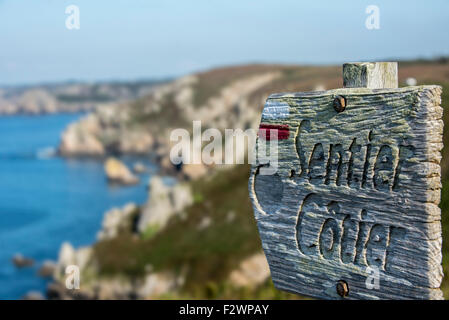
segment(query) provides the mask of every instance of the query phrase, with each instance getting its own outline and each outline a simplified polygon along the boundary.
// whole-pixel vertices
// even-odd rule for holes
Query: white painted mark
[[[283,119],[288,117],[289,115],[289,106],[287,103],[283,102],[268,100],[266,103],[262,113],[262,120],[275,119]]]

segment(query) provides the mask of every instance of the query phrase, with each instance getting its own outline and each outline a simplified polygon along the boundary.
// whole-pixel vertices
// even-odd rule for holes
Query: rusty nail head
[[[335,97],[333,103],[334,108],[337,112],[341,112],[345,110],[346,106],[346,98],[342,96],[339,95]]]
[[[342,297],[344,297],[348,296],[349,292],[349,287],[346,281],[343,280],[339,280],[337,283],[336,288],[338,294]]]

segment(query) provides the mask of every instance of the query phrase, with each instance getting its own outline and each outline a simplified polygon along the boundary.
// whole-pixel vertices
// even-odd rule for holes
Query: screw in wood
[[[338,294],[342,297],[344,297],[348,296],[349,292],[349,287],[346,281],[343,280],[339,280],[337,283],[336,288]]]
[[[339,95],[334,98],[333,105],[335,110],[340,113],[341,112],[345,110],[346,106],[346,98],[342,96]]]

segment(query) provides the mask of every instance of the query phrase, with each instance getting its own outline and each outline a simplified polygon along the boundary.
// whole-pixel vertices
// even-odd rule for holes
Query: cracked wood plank
[[[440,287],[443,275],[441,263],[442,259],[441,212],[438,206],[440,199],[440,167],[443,125],[440,103],[441,88],[437,86],[420,86],[395,89],[346,88],[320,92],[273,94],[267,99],[261,122],[265,129],[257,141],[256,152],[264,145],[268,151],[267,128],[284,127],[283,139],[276,139],[277,147],[273,153],[278,159],[276,173],[269,175],[260,174],[265,165],[259,158],[251,170],[249,189],[264,251],[268,261],[275,286],[282,290],[324,299],[344,299],[337,293],[336,286],[340,279],[348,284],[349,292],[345,299],[443,299]],[[343,112],[337,112],[332,105],[336,96],[345,97],[346,107]],[[379,286],[371,287],[375,282],[376,270],[379,276]]]

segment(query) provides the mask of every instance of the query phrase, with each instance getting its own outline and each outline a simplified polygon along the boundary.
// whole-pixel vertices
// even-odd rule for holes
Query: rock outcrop
[[[146,166],[142,163],[140,162],[136,162],[138,163],[135,163],[133,167],[133,171],[137,174],[145,173],[147,170]]]
[[[186,179],[189,180],[196,180],[204,176],[208,173],[208,169],[205,165],[201,164],[186,164],[182,166],[182,172]]]
[[[105,173],[107,178],[109,182],[127,185],[137,184],[139,182],[139,178],[130,171],[127,166],[117,159],[111,157],[106,160],[104,167]]]
[[[166,186],[161,177],[155,176],[150,179],[149,200],[142,208],[142,212],[138,221],[137,228],[139,232],[144,232],[149,227],[163,228],[171,217],[182,210],[187,206],[193,203],[193,199],[189,185],[183,184],[176,184],[175,186],[171,187]]]
[[[94,281],[88,282],[83,285],[77,290],[71,290],[66,288],[63,281],[54,282],[49,284],[47,288],[47,298],[53,300],[113,300],[136,299],[147,299],[158,298],[162,295],[174,292],[180,288],[184,282],[184,277],[170,272],[163,272],[159,273],[151,273],[138,280],[130,281],[127,279],[118,277],[101,279],[103,278],[99,278]]]
[[[34,264],[34,260],[30,258],[26,257],[19,253],[15,255],[14,255],[12,259],[13,264],[18,268],[30,267],[31,266]]]
[[[47,287],[47,295],[49,299],[144,299],[159,296],[179,289],[185,281],[182,274],[165,271],[153,272],[151,266],[144,270],[148,273],[137,279],[129,279],[125,277],[102,278],[98,273],[93,247],[84,247],[76,249],[69,243],[64,243],[61,247],[56,265],[53,274],[54,282]],[[98,241],[107,241],[113,239],[122,232],[143,233],[150,227],[156,226],[158,230],[162,230],[170,218],[179,213],[187,206],[193,203],[193,199],[190,188],[187,184],[181,183],[171,186],[165,185],[161,177],[155,176],[150,181],[150,197],[148,203],[140,208],[131,202],[122,208],[114,208],[105,213],[102,224],[102,228],[97,235]],[[65,288],[66,268],[71,265],[75,265],[79,268],[81,277],[81,287],[78,291]],[[86,274],[90,275],[88,280],[83,280]]]
[[[81,270],[85,269],[89,263],[91,259],[92,255],[92,248],[88,246],[75,249],[68,241],[62,244],[60,249],[57,263],[55,268],[54,277],[59,280],[64,280],[65,276],[66,268],[71,265],[75,265]]]
[[[97,237],[99,241],[103,240],[112,239],[118,235],[121,230],[129,230],[133,228],[132,223],[133,225],[133,215],[137,213],[139,209],[134,203],[130,203],[121,208],[114,208],[105,213],[102,224],[102,229],[98,232]]]
[[[98,138],[98,135],[101,129],[99,121],[94,115],[90,114],[82,119],[80,122],[73,123],[63,132],[59,149],[60,154],[64,156],[100,156],[105,154],[105,150],[103,145]]]
[[[259,285],[268,279],[270,275],[270,270],[265,256],[263,252],[259,252],[247,258],[241,262],[239,268],[231,272],[229,279],[231,283],[235,286],[240,287],[249,287]]]
[[[151,273],[144,277],[138,284],[136,288],[136,295],[142,299],[147,299],[158,298],[162,295],[175,292],[177,290],[184,284],[185,278],[181,275],[177,275],[171,272],[165,271],[166,272]]]
[[[55,262],[53,261],[47,260],[43,262],[38,271],[38,275],[41,277],[46,278],[51,277],[53,276],[55,272],[57,267]]]
[[[45,299],[44,295],[40,292],[36,291],[28,291],[22,298],[22,300],[45,300]]]
[[[112,105],[99,108],[94,111],[77,122],[69,125],[62,135],[59,150],[60,154],[67,157],[80,156],[101,156],[107,154],[147,154],[151,151],[155,142],[153,136],[146,130],[142,127],[132,126],[128,126],[131,115],[127,109],[121,105]]]
[[[90,111],[107,104],[133,100],[151,92],[158,83],[156,82],[143,81],[132,83],[66,83],[42,85],[31,86],[9,87],[0,89],[0,115],[10,115],[19,113],[24,114],[44,114],[60,112],[69,112]]]

